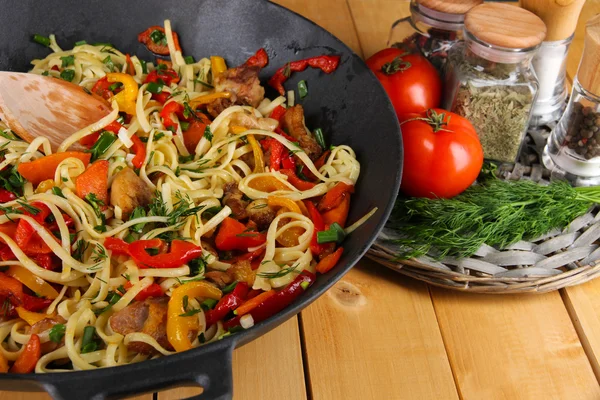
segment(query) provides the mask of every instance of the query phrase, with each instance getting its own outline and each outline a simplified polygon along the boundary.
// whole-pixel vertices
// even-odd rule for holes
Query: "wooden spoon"
[[[18,135],[29,143],[39,136],[48,138],[54,152],[66,138],[83,128],[99,120],[110,113],[111,109],[110,105],[101,97],[87,92],[80,86],[59,79],[33,74],[0,71],[0,118]]]

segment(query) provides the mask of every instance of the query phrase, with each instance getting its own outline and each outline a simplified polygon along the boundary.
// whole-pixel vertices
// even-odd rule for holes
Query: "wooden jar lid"
[[[600,14],[589,20],[586,25],[584,44],[583,56],[580,63],[577,75],[577,79],[582,87],[596,96],[600,96],[600,68],[597,67],[600,63]]]
[[[478,39],[490,45],[516,49],[520,49],[534,47],[538,45],[544,40],[546,33],[546,27],[543,21],[539,17],[532,13],[516,6],[498,3],[487,3],[475,7],[468,12],[465,17],[465,28]]]
[[[452,14],[464,14],[472,8],[483,3],[483,0],[417,0],[418,4],[433,10],[440,12]]]
[[[520,5],[525,9],[532,12],[541,18],[546,25],[547,29],[547,33],[545,41],[555,41],[567,39],[572,35],[576,28],[578,19],[585,0],[521,0]]]

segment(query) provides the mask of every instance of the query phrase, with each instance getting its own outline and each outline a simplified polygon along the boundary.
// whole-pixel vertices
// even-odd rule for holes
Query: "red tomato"
[[[483,162],[483,152],[476,130],[468,120],[456,114],[440,109],[431,109],[418,114],[405,115],[401,120],[401,126],[404,149],[404,163],[401,190],[409,196],[433,198],[435,197],[448,198],[458,195],[470,186],[476,179],[481,169]]]
[[[440,107],[442,87],[442,82],[435,67],[422,55],[414,54],[408,54],[402,50],[394,48],[387,48],[376,53],[366,61],[367,66],[373,71],[386,91],[398,116],[409,113],[417,113],[432,108]]]

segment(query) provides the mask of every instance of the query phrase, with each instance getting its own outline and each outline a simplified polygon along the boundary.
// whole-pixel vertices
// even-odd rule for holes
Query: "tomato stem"
[[[392,75],[400,71],[401,72],[408,70],[412,65],[411,63],[401,58],[409,53],[404,53],[394,58],[391,62],[386,63],[381,67],[381,71],[387,75]]]
[[[401,122],[400,125],[402,125],[405,123],[413,121],[417,121],[417,120],[426,122],[428,124],[433,128],[433,132],[435,133],[439,131],[446,131],[450,132],[452,131],[443,127],[448,125],[450,121],[450,115],[445,122],[444,120],[446,113],[438,113],[432,109],[428,109],[427,112],[426,117],[418,117],[409,119]]]

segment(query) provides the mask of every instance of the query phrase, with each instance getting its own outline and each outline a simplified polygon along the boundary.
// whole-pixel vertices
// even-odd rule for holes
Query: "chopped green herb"
[[[222,207],[218,206],[214,206],[216,207],[211,207],[205,210],[202,214],[202,216],[210,219],[211,218],[217,214],[222,210]]]
[[[82,239],[79,239],[75,244],[75,246],[72,255],[73,258],[81,262],[83,258],[83,256],[89,245],[89,244]]]
[[[113,92],[117,89],[123,86],[124,85],[120,82],[117,82],[110,85],[108,89]]]
[[[113,47],[114,49],[114,47],[111,43],[105,42],[99,42],[92,45],[96,46],[109,47]]]
[[[129,221],[134,220],[140,218],[146,217],[146,212],[144,208],[140,206],[137,206],[131,214]],[[136,233],[141,234],[145,225],[145,223],[140,223],[133,225],[130,229],[131,231]]]
[[[98,343],[94,339],[96,332],[95,326],[86,326],[83,332],[83,336],[81,348],[81,353],[83,354],[92,352],[96,351],[98,347]]]
[[[155,134],[153,138],[153,141],[157,141],[161,139],[161,138],[165,136],[166,135],[162,132],[159,132]]]
[[[152,41],[156,44],[165,45],[167,45],[167,41],[165,33],[159,30],[154,30],[150,33],[150,37]]]
[[[33,41],[44,46],[49,47],[51,42],[50,38],[37,34],[36,33],[33,37]]]
[[[71,69],[64,69],[60,74],[60,78],[66,81],[70,82],[74,79],[75,73],[75,71]]]
[[[303,80],[302,80],[298,82],[298,90],[300,98],[300,99],[304,99],[308,94],[308,89],[305,81]]]
[[[232,292],[235,288],[238,283],[239,282],[235,281],[233,282],[222,289],[222,291],[224,294]]]
[[[49,336],[50,340],[55,343],[60,343],[66,331],[66,326],[63,324],[56,324],[50,329]]]
[[[184,59],[185,63],[188,64],[194,64],[195,62],[194,57],[192,56],[185,56]]]
[[[209,299],[204,300],[200,305],[202,309],[207,310],[213,309],[218,302],[217,300],[209,298]]]
[[[74,65],[74,59],[75,61],[74,55],[70,55],[70,56],[59,57],[62,62],[61,67],[64,68],[69,66]]]
[[[320,147],[324,149],[327,148],[324,138],[323,133],[321,128],[317,128],[316,130],[315,128],[314,135],[316,140]]]
[[[129,235],[125,236],[124,241],[128,243],[131,243],[135,241],[137,239],[131,234],[127,234]]]
[[[184,164],[194,160],[194,155],[189,155],[187,156],[179,156],[179,158],[178,160],[180,164]]]
[[[281,270],[277,272],[267,272],[257,273],[256,275],[263,278],[272,279],[282,277],[287,275],[293,272],[295,272],[299,265],[300,264],[296,263],[291,266],[285,267],[284,266]]]
[[[153,82],[149,82],[147,85],[146,90],[151,93],[156,94],[158,94],[162,92],[163,88],[164,85],[161,83]]]
[[[180,122],[183,133],[184,132],[185,132],[189,129],[190,123],[183,121]]]
[[[114,72],[115,68],[115,66],[112,60],[110,55],[103,60],[102,61],[107,67],[110,70],[108,71]]]
[[[40,75],[45,76],[49,76],[49,71],[45,71]]]
[[[190,275],[196,275],[203,274],[205,270],[206,266],[206,262],[204,258],[200,257],[197,258],[192,260],[188,263],[188,265],[190,269]]]
[[[73,45],[76,46],[86,45],[88,43],[84,40],[82,40],[77,42]]]
[[[210,128],[210,125],[207,125],[205,129],[204,136],[208,141],[212,143],[213,135]]]
[[[148,73],[147,68],[147,62],[143,60],[140,60],[140,62],[142,69],[143,74],[147,74]]]
[[[320,244],[326,243],[335,242],[339,244],[344,240],[345,236],[345,232],[343,228],[336,222],[332,223],[327,231],[323,231],[317,232],[317,242]]]
[[[116,140],[118,138],[111,132],[107,131],[103,131],[96,142],[93,146],[89,151],[92,155],[91,160],[92,162],[96,160],[102,156],[110,147]]]
[[[300,285],[304,291],[305,290],[310,286],[310,283],[307,281],[303,281]]]
[[[21,200],[17,200],[17,203],[27,212],[34,215],[38,215],[41,211],[40,209],[29,204]]]

